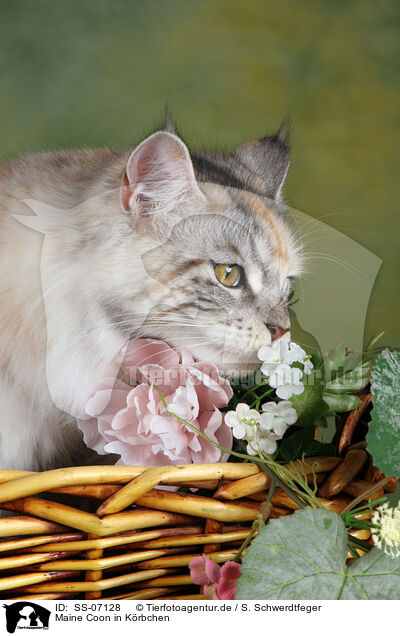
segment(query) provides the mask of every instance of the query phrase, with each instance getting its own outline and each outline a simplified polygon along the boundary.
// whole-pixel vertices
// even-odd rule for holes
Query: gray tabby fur
[[[34,470],[83,462],[85,450],[74,419],[83,415],[86,402],[104,376],[115,371],[113,364],[129,337],[152,337],[166,340],[175,347],[189,347],[197,358],[215,362],[222,372],[231,375],[254,367],[258,347],[271,342],[267,323],[289,328],[287,305],[291,278],[301,274],[301,257],[279,197],[290,161],[286,135],[282,132],[245,145],[229,154],[190,153],[168,122],[166,131],[153,134],[133,151],[102,149],[47,152],[24,156],[0,166],[0,468]],[[237,263],[244,268],[247,284],[239,289],[227,289],[215,280],[213,263]]]

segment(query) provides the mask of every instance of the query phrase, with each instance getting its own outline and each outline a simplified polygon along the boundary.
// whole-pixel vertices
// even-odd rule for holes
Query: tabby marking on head
[[[253,367],[259,347],[271,342],[271,333],[280,333],[290,328],[287,304],[293,278],[301,274],[301,257],[279,197],[289,164],[288,144],[284,132],[246,145],[227,155],[191,154],[182,139],[172,132],[157,131],[131,151],[85,150],[30,155],[0,166],[0,361],[0,465],[4,468],[32,469],[74,463],[81,441],[73,419],[82,415],[87,399],[107,374],[115,372],[114,363],[129,337],[151,337],[165,340],[177,348],[188,347],[198,359],[214,362],[226,375]]]

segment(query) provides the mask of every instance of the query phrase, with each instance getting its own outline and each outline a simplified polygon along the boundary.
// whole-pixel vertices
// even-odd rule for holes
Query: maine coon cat
[[[235,152],[223,155],[190,154],[183,140],[171,130],[160,130],[141,142],[134,150],[118,151],[108,149],[78,150],[33,154],[0,165],[0,467],[12,469],[40,469],[83,462],[81,437],[74,420],[84,412],[84,405],[130,336],[161,338],[176,347],[187,346],[197,358],[214,362],[228,374],[252,365],[259,347],[284,334],[290,327],[287,305],[292,281],[301,271],[301,256],[279,199],[289,163],[288,144],[284,132],[239,147]]]

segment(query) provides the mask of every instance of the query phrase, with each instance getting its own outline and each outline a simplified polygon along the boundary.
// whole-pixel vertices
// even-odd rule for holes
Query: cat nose
[[[276,325],[268,324],[266,324],[267,327],[271,335],[271,339],[273,343],[274,342],[279,339],[284,335],[289,332],[289,328],[283,328]]]

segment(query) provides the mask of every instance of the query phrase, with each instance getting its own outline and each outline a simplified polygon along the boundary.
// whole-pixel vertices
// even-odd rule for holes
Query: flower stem
[[[250,406],[250,408],[255,408],[253,407],[259,408],[260,401],[272,394],[275,390],[273,387],[272,389],[270,389],[264,393],[253,402]]]
[[[244,400],[247,396],[252,394],[257,395],[256,392],[259,389],[263,387],[268,386],[266,381],[264,383],[257,385],[254,386],[249,389],[240,397],[240,401]],[[272,389],[271,392],[272,392],[276,389]]]
[[[356,515],[369,512],[373,513],[375,508],[380,505],[388,501],[387,496],[383,496],[379,498],[374,500],[357,508],[353,508],[351,511],[345,512],[345,510],[340,513],[342,519],[346,526],[350,528],[365,529],[369,529],[375,527],[375,524],[368,520],[364,519],[358,519]]]
[[[198,435],[204,439],[212,444],[220,450],[225,453],[233,455],[239,458],[249,460],[253,460],[250,456],[246,454],[239,453],[235,451],[227,449],[216,442],[212,440],[195,426],[177,415],[171,411],[169,411],[164,397],[161,391],[157,386],[153,385],[160,397],[162,403],[165,409],[167,414],[176,419],[183,424],[192,430]]]
[[[262,470],[268,474],[271,478],[271,480],[274,479],[279,486],[295,503],[299,505],[300,508],[303,508],[307,505],[292,491],[290,489],[284,481],[277,475],[273,471],[270,467],[260,461],[253,459],[252,461],[258,464]]]
[[[272,498],[275,490],[276,484],[276,478],[277,477],[273,476],[267,499],[261,507],[257,519],[253,522],[251,530],[249,534],[246,538],[236,554],[233,560],[235,562],[239,562],[241,556],[253,538],[258,532],[262,526],[266,523],[271,513],[272,509]]]
[[[390,481],[391,477],[384,477],[384,478],[373,484],[370,488],[363,492],[356,498],[347,505],[344,509],[341,514],[345,514],[351,511],[358,503],[366,498],[370,495],[374,493],[377,489],[382,488]]]
[[[265,454],[257,460],[252,456],[227,449],[208,437],[208,436],[193,425],[169,410],[164,397],[160,389],[157,386],[153,385],[156,390],[166,411],[166,413],[177,420],[223,452],[255,463],[271,477],[271,481],[274,477],[277,483],[287,495],[301,507],[308,505],[303,501],[302,497],[309,499],[308,503],[314,507],[322,507],[315,495],[308,486],[305,479],[302,479],[299,472],[291,461],[292,468],[297,475]],[[282,478],[282,474],[290,485],[290,488]],[[296,484],[300,484],[301,490]]]
[[[352,545],[358,548],[360,548],[364,551],[368,552],[369,551],[373,548],[373,546],[367,542],[350,535],[349,534],[348,546]]]
[[[357,551],[349,541],[348,545],[348,549],[353,558],[356,559],[360,558],[360,556]]]
[[[257,518],[253,523],[250,531],[248,535],[237,552],[234,558],[233,559],[234,562],[239,562],[244,551],[246,549],[250,542],[257,533],[259,529],[259,521]]]

